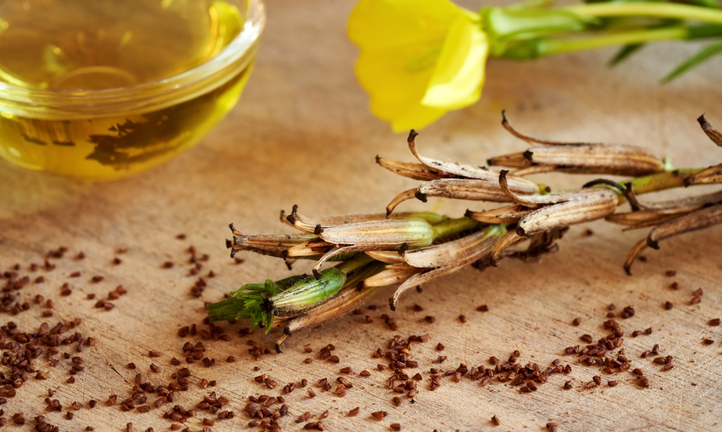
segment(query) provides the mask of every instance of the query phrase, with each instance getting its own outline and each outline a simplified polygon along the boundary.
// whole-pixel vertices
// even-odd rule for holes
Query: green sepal
[[[583,17],[568,11],[562,10],[539,9],[534,7],[524,8],[510,8],[486,7],[481,9],[482,24],[484,31],[488,34],[491,47],[491,55],[495,57],[507,57],[506,52],[527,41],[559,34],[579,32],[601,22],[595,18]],[[512,58],[522,59],[521,54],[522,50],[518,50]],[[534,50],[526,50],[533,56],[528,58],[536,58]]]

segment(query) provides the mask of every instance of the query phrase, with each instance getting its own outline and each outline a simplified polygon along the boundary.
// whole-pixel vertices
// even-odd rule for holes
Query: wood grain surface
[[[32,282],[14,293],[31,308],[14,316],[5,313],[1,323],[15,322],[20,332],[35,333],[41,324],[83,320],[65,336],[77,332],[96,341],[78,354],[77,342],[60,346],[59,364],[52,368],[44,354],[32,363],[48,375],[45,381],[31,376],[2,407],[6,419],[21,411],[28,422],[10,430],[31,430],[39,414],[64,431],[79,431],[90,425],[97,431],[143,430],[168,431],[172,421],[162,418],[177,405],[196,412],[185,424],[201,431],[203,418],[215,419],[214,431],[247,430],[250,419],[243,411],[249,396],[280,395],[282,387],[306,378],[318,396],[311,399],[302,387],[285,396],[290,414],[278,420],[283,430],[300,430],[296,418],[307,410],[315,422],[327,409],[326,431],[387,430],[396,422],[406,431],[543,431],[547,422],[556,422],[560,431],[722,431],[722,327],[708,326],[708,320],[722,316],[722,248],[719,227],[663,242],[661,250],[645,253],[648,262],[635,264],[631,278],[622,269],[625,253],[646,232],[623,232],[616,226],[592,223],[593,236],[584,235],[585,227],[574,227],[560,243],[560,251],[533,264],[507,260],[481,273],[470,268],[425,286],[423,292],[405,295],[401,308],[393,314],[386,305],[391,291],[384,290],[370,303],[379,306],[288,338],[284,354],[268,354],[255,361],[248,351],[248,340],[272,351],[279,330],[243,337],[238,334],[248,323],[220,324],[230,340],[203,340],[200,335],[179,338],[177,329],[194,323],[203,330],[204,301],[215,301],[242,284],[290,275],[281,261],[241,254],[246,262],[236,265],[224,247],[229,221],[248,233],[290,232],[278,222],[278,212],[297,203],[306,215],[322,215],[381,212],[391,197],[417,183],[393,175],[374,164],[374,155],[412,161],[403,137],[369,114],[367,98],[352,75],[356,51],[345,36],[345,22],[353,2],[301,2],[274,0],[268,6],[268,22],[255,71],[238,106],[201,144],[159,168],[127,180],[98,184],[74,182],[0,163],[0,270],[9,272],[16,262]],[[633,143],[670,157],[676,167],[707,166],[720,161],[722,151],[707,140],[694,119],[705,111],[712,125],[722,126],[721,58],[663,87],[657,81],[694,47],[660,43],[613,70],[605,66],[613,50],[557,57],[529,63],[490,60],[482,101],[423,130],[417,141],[420,150],[432,157],[483,164],[488,157],[527,148],[500,128],[500,111],[505,108],[515,126],[526,133],[554,139]],[[431,367],[454,371],[460,364],[489,367],[490,355],[505,360],[515,350],[522,352],[518,362],[546,366],[558,358],[573,369],[569,375],[555,374],[535,392],[524,394],[516,387],[496,382],[484,387],[464,376],[458,383],[446,375],[437,391],[429,391]],[[607,375],[598,367],[585,366],[563,352],[587,333],[596,340],[609,334],[603,327],[611,303],[619,310],[631,305],[637,313],[629,319],[617,318],[625,334],[623,347],[634,368],[643,370],[652,387],[642,388],[630,372]],[[386,385],[390,372],[375,369],[384,360],[371,357],[377,348],[386,349],[393,336],[430,335],[430,342],[415,344],[410,353],[423,377],[413,404],[405,395],[397,408]],[[131,396],[137,373],[154,386],[178,382],[171,376],[184,366],[190,368],[189,389],[155,409],[156,394],[146,395],[153,409],[146,413],[104,406],[110,394],[117,394],[119,402]],[[488,204],[432,201],[403,203],[400,209],[436,210],[453,216]],[[320,390],[315,382],[324,377],[335,385],[341,368],[350,366],[352,387],[344,398]],[[228,421],[195,407],[211,391],[230,400],[222,409],[235,413]],[[214,365],[186,364],[182,346],[202,342]],[[63,259],[49,259],[57,268],[30,272],[28,267],[62,245],[69,248]],[[589,177],[557,175],[533,178],[557,187],[582,185]],[[668,371],[639,354],[657,344],[661,356],[672,355],[674,368]],[[109,311],[93,307],[119,284],[128,290]],[[190,275],[188,246],[209,257],[198,275]],[[82,357],[85,368],[66,384],[73,363],[61,353]],[[335,346],[339,364],[320,360],[319,351],[329,343]],[[44,305],[34,304],[38,294],[54,301],[51,317],[43,317]],[[62,405],[61,412],[45,410],[49,388]],[[271,390],[253,380],[262,373],[272,376],[279,386]],[[189,293],[201,275],[207,284],[200,300]],[[399,329],[389,330],[380,315],[391,314]],[[690,306],[693,290],[703,289],[702,303]],[[601,387],[584,389],[596,374],[602,377]],[[649,328],[653,333],[632,338],[631,332]],[[379,410],[389,414],[379,422],[370,416]],[[216,381],[215,387],[201,388],[202,380]],[[346,416],[354,407],[361,407],[358,417]],[[607,387],[607,380],[619,380],[617,387]],[[491,424],[493,414],[501,420],[501,426]],[[72,292],[61,297],[64,282]],[[483,303],[490,311],[475,311]],[[73,259],[82,250],[86,259]],[[41,274],[46,282],[32,283]],[[0,370],[10,374],[4,360]],[[85,407],[70,408],[76,400]]]

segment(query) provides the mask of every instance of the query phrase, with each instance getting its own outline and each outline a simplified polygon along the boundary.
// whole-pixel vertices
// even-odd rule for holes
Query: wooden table
[[[213,430],[243,430],[250,420],[242,410],[251,395],[279,395],[286,384],[306,378],[318,396],[309,399],[305,388],[285,395],[290,414],[279,421],[284,430],[299,430],[295,418],[308,410],[314,422],[327,409],[326,430],[388,430],[393,422],[410,431],[544,430],[547,421],[566,431],[621,430],[678,431],[722,430],[722,329],[706,323],[722,314],[719,227],[662,243],[662,250],[645,253],[648,262],[636,264],[631,278],[621,268],[627,250],[646,232],[627,232],[603,223],[590,224],[594,236],[584,236],[585,227],[574,227],[561,242],[560,252],[534,264],[508,260],[481,273],[470,268],[425,286],[423,292],[406,295],[400,310],[392,314],[386,306],[391,290],[385,290],[371,301],[379,308],[340,319],[316,330],[299,332],[285,342],[285,353],[250,357],[248,340],[272,351],[277,332],[238,336],[247,323],[221,324],[230,341],[177,336],[179,327],[194,324],[204,330],[204,301],[215,301],[242,284],[290,275],[283,263],[266,257],[242,255],[246,262],[236,265],[224,247],[230,221],[247,233],[290,232],[277,219],[279,211],[297,204],[309,216],[380,212],[395,194],[418,183],[392,175],[374,164],[374,155],[412,161],[404,140],[369,113],[367,97],[352,75],[356,51],[345,36],[345,22],[353,2],[328,2],[321,5],[275,0],[268,5],[269,20],[256,68],[240,103],[222,124],[198,146],[157,169],[123,181],[87,184],[35,173],[0,162],[0,270],[7,271],[17,262],[32,281],[16,293],[31,309],[2,319],[15,322],[20,332],[36,332],[41,322],[83,321],[63,336],[78,332],[96,343],[76,354],[77,343],[59,346],[59,364],[52,368],[43,356],[33,362],[48,380],[30,378],[3,407],[6,419],[22,410],[30,430],[38,414],[64,430],[124,430],[131,421],[137,430],[169,430],[171,422],[161,417],[176,405],[190,409],[212,391],[230,401],[222,408],[236,413],[233,419],[216,421]],[[694,119],[705,111],[712,125],[722,126],[721,58],[664,87],[656,81],[693,48],[660,43],[610,71],[605,64],[613,51],[570,55],[528,63],[490,61],[482,101],[423,130],[417,142],[428,156],[481,164],[492,155],[524,150],[526,145],[512,138],[499,125],[502,108],[520,130],[533,135],[563,140],[634,143],[671,157],[676,166],[706,166],[719,161],[722,151],[707,140]],[[453,371],[461,364],[489,367],[489,356],[505,359],[515,350],[522,352],[518,362],[548,366],[555,358],[574,368],[569,375],[555,374],[535,392],[525,394],[509,384],[494,383],[483,387],[464,376],[459,383],[445,376],[436,392],[429,391],[430,367]],[[652,387],[641,388],[631,373],[604,374],[600,368],[580,365],[577,356],[564,356],[565,347],[582,344],[579,336],[590,333],[596,340],[609,334],[603,327],[609,304],[636,309],[634,318],[618,319],[626,335],[623,346],[634,367],[643,370]],[[411,349],[423,377],[413,404],[404,396],[400,407],[393,406],[388,371],[377,371],[373,351],[386,348],[392,336],[429,335],[431,340]],[[174,401],[155,409],[156,394],[148,395],[149,413],[122,412],[119,402],[131,396],[137,372],[154,386],[176,382],[170,375],[187,366],[189,391],[176,393]],[[434,210],[458,216],[467,208],[489,208],[482,203],[408,202],[400,208]],[[324,376],[335,385],[340,369],[350,365],[353,386],[343,398],[321,391],[315,383]],[[185,364],[182,345],[201,341],[215,365]],[[42,264],[45,253],[64,245],[69,250],[52,271],[27,271],[31,262]],[[668,371],[639,354],[657,344],[661,356],[672,355],[674,368]],[[93,305],[120,284],[128,290],[109,312]],[[209,257],[200,274],[190,275],[188,246]],[[535,178],[553,185],[581,185],[589,177],[551,176]],[[66,384],[73,363],[61,354],[82,357],[85,368]],[[340,364],[320,360],[320,348],[333,343]],[[37,293],[55,302],[51,317],[42,317],[45,307],[34,303]],[[199,431],[203,417],[217,418],[198,408],[186,424]],[[46,412],[47,388],[62,405],[62,412]],[[207,284],[200,300],[190,295],[190,289],[201,275]],[[279,384],[274,391],[253,380],[267,373]],[[389,330],[380,315],[393,314],[399,330]],[[692,291],[703,288],[702,303],[689,306]],[[583,389],[594,375],[601,375],[602,387]],[[383,421],[373,421],[371,412],[388,411]],[[118,405],[104,406],[110,394],[118,395]],[[653,334],[631,337],[631,331],[649,329]],[[61,297],[61,286],[67,282],[72,294]],[[355,406],[362,408],[357,418],[346,415]],[[502,421],[497,428],[489,421],[494,414]],[[372,372],[370,378],[358,376],[363,368]],[[665,300],[674,303],[672,311],[663,309]],[[574,317],[582,317],[579,327],[570,325]],[[202,379],[218,383],[202,389]],[[100,402],[94,409],[87,407],[91,398]],[[172,269],[161,268],[165,261],[176,263]],[[607,380],[619,380],[617,387],[607,387]],[[485,303],[489,312],[474,310]],[[40,274],[45,283],[31,283]],[[82,250],[86,259],[73,258]],[[78,400],[84,408],[70,408]]]

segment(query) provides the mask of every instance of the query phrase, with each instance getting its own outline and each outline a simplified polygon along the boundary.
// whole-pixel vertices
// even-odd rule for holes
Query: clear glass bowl
[[[221,120],[236,103],[253,67],[259,38],[265,24],[264,0],[27,0],[0,4],[0,156],[13,163],[28,168],[86,180],[109,180],[131,175],[161,163],[197,143]]]

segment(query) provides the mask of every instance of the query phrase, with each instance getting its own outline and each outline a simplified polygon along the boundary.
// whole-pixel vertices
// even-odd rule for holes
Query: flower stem
[[[688,37],[688,31],[686,27],[675,27],[671,28],[644,30],[607,34],[599,36],[580,39],[564,40],[546,40],[540,41],[538,51],[540,55],[549,55],[581,51],[606,47],[613,46],[642,43],[654,41],[684,39]]]
[[[464,218],[450,219],[432,226],[434,240],[452,235],[472,229],[479,225],[478,221],[469,218],[463,217]]]
[[[641,194],[659,191],[684,186],[684,180],[688,177],[703,170],[702,168],[693,168],[689,169],[682,169],[671,171],[667,171],[637,178],[631,179],[621,183],[625,185],[630,183],[635,194]]]
[[[567,7],[562,9],[578,15],[586,17],[651,17],[662,18],[685,19],[709,23],[722,24],[722,10],[718,9],[680,4],[664,3],[638,2],[640,3],[601,3],[587,4]]]

